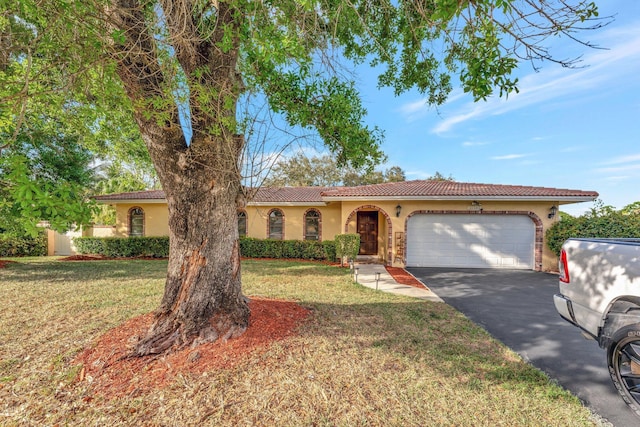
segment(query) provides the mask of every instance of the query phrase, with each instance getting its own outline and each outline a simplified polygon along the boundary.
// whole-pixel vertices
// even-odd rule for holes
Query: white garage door
[[[492,268],[533,269],[534,261],[534,251],[535,229],[533,222],[528,216],[520,215],[419,214],[411,217],[407,225],[407,266],[424,267]]]

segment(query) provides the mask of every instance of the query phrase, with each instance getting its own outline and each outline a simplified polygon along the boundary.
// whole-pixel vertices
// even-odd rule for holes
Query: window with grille
[[[282,240],[284,235],[283,218],[283,212],[277,209],[275,209],[269,213],[269,227],[268,232],[269,230],[268,237],[271,239]]]
[[[129,216],[129,236],[133,237],[136,236],[144,236],[144,212],[142,208],[137,207],[130,209]]]
[[[309,210],[305,215],[305,219],[304,240],[319,240],[320,236],[320,213],[316,210]]]

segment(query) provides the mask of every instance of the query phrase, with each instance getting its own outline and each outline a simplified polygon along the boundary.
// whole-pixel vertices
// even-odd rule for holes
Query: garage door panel
[[[533,263],[535,229],[532,221],[527,216],[519,215],[472,215],[456,214],[444,215],[425,214],[412,216],[407,223],[407,266],[430,267],[512,268],[532,269]]]

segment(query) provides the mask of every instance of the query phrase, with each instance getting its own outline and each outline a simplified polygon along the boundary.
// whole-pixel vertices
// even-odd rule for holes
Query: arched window
[[[245,211],[239,211],[237,215],[238,225],[238,230],[239,236],[243,237],[247,235],[247,215]]]
[[[284,234],[284,227],[283,223],[284,217],[282,212],[278,209],[274,209],[269,213],[268,224],[268,238],[270,239],[283,240]]]
[[[320,240],[320,212],[314,209],[311,209],[305,213],[304,224],[304,240]]]
[[[129,215],[129,237],[138,236],[144,236],[144,212],[142,208],[138,207],[130,208]]]

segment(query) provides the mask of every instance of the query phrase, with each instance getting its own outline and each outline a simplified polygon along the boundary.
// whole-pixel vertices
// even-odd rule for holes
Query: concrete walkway
[[[413,286],[400,284],[389,274],[384,266],[380,264],[364,263],[357,263],[356,261],[354,268],[357,268],[357,283],[372,289],[376,289],[376,273],[381,273],[377,285],[377,289],[381,291],[407,296],[430,301],[443,302],[438,296],[427,288],[421,289]],[[356,278],[354,273],[353,277]]]

